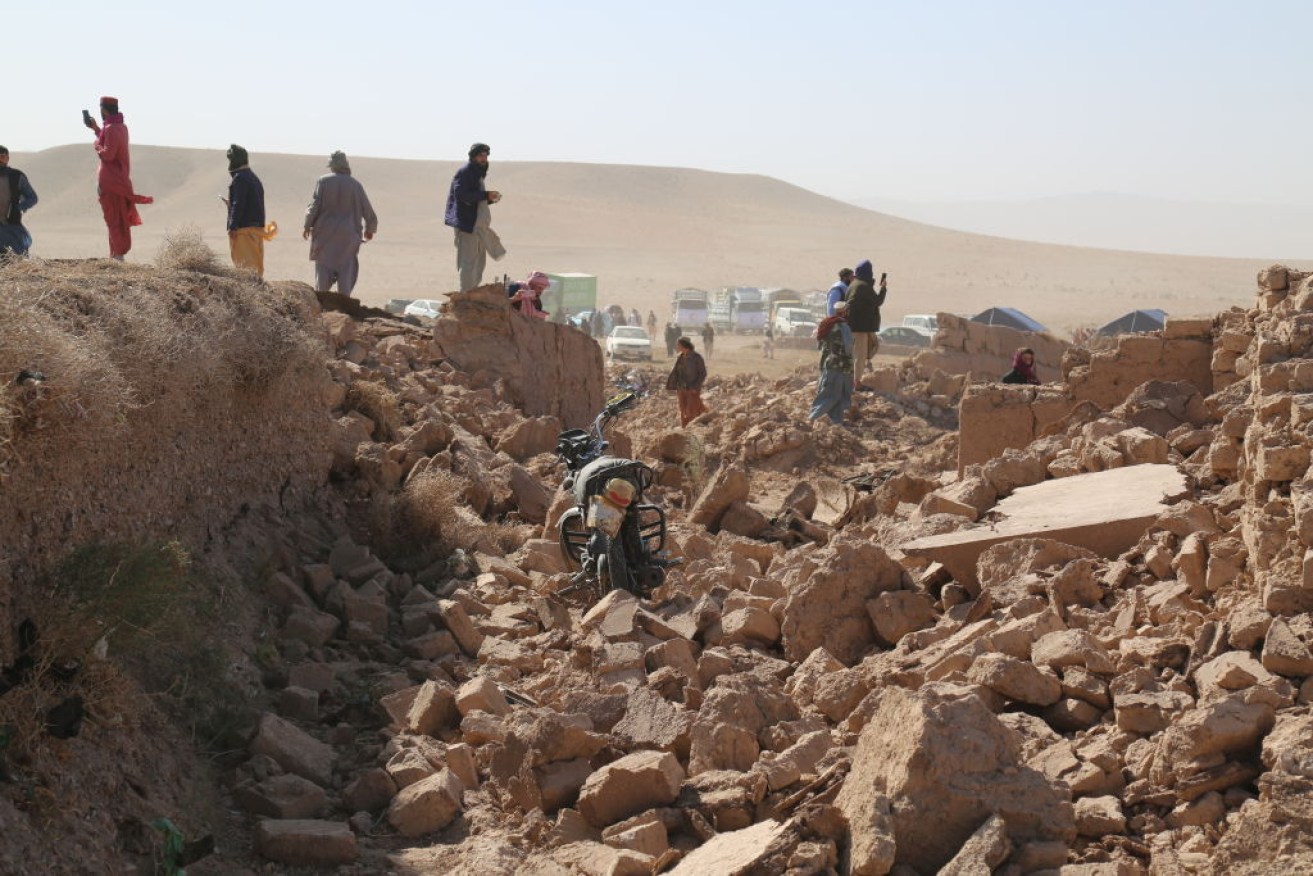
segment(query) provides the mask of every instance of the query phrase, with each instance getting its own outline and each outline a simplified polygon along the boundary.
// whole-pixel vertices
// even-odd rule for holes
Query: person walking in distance
[[[353,177],[347,156],[341,150],[331,154],[328,165],[330,172],[317,180],[311,200],[305,215],[303,238],[311,241],[309,258],[315,263],[315,287],[317,292],[328,292],[335,282],[340,294],[350,296],[357,282],[359,266],[358,255],[362,240],[369,241],[376,235],[378,220],[362,184]]]
[[[666,389],[675,391],[677,395],[679,413],[682,427],[707,410],[701,398],[701,390],[707,375],[705,363],[702,356],[695,352],[693,341],[686,337],[680,337],[677,342],[678,357],[666,383]]]
[[[99,161],[97,180],[99,199],[108,233],[110,257],[121,261],[131,248],[131,228],[143,224],[136,206],[153,203],[153,198],[137,194],[132,186],[129,135],[117,97],[106,96],[101,98],[99,107],[103,128],[84,110],[84,124],[96,134],[94,145]]]
[[[863,389],[861,379],[870,361],[878,351],[879,341],[876,334],[880,328],[880,308],[884,303],[887,293],[884,276],[881,277],[878,292],[875,288],[872,262],[864,260],[856,265],[853,279],[846,294],[848,309],[847,321],[853,335],[854,341],[852,354],[854,382],[856,388]]]
[[[33,240],[22,222],[23,215],[38,203],[38,197],[24,173],[9,166],[10,154],[6,146],[0,146],[0,255],[11,252],[19,256],[26,256]]]
[[[680,327],[676,324],[667,322],[664,331],[664,339],[668,358],[674,358],[676,344],[681,334]]]
[[[708,359],[714,355],[715,331],[710,322],[706,322],[702,330],[701,334]]]
[[[251,269],[260,279],[264,276],[265,201],[262,183],[249,166],[249,155],[243,147],[233,143],[226,153],[230,178],[228,196],[224,201],[227,208],[226,226],[229,238],[231,259],[235,267]]]
[[[474,143],[468,151],[468,162],[458,170],[451,181],[445,215],[445,224],[454,229],[454,244],[456,249],[459,292],[468,291],[480,286],[488,255],[497,261],[505,255],[505,251],[491,226],[490,206],[502,200],[500,192],[486,190],[485,179],[488,171],[490,148],[487,144]]]
[[[656,337],[658,320],[654,310],[649,310],[646,322],[646,328],[650,340],[654,345]]]

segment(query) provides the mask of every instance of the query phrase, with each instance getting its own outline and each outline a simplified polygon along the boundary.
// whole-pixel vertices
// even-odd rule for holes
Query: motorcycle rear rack
[[[665,515],[658,506],[647,504],[639,504],[635,509],[639,519],[639,537],[650,564],[655,564],[655,558],[665,550],[667,530]],[[591,530],[582,527],[582,520],[578,519],[581,529],[563,528],[560,532],[561,544],[569,562],[576,568],[582,568],[584,553],[591,535]],[[668,561],[663,561],[663,565],[673,565]]]

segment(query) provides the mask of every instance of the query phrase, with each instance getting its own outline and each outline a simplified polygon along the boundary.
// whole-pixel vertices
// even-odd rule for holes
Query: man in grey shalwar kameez
[[[339,294],[351,295],[358,277],[358,253],[363,236],[364,241],[372,240],[377,229],[377,217],[361,184],[352,177],[347,157],[339,151],[332,154],[328,165],[331,171],[317,180],[311,202],[306,211],[303,238],[311,240],[310,259],[315,262],[315,291],[327,292],[336,281]]]

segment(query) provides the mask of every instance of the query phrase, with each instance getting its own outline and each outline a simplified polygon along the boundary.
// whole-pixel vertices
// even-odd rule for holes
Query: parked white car
[[[910,314],[903,317],[902,326],[917,329],[923,333],[932,337],[938,329],[937,315],[927,314]]]
[[[813,335],[817,328],[817,324],[808,309],[801,307],[780,307],[776,313],[773,326],[776,334],[782,337],[807,337]]]
[[[441,302],[433,299],[417,299],[405,306],[403,313],[406,315],[421,317],[431,319],[436,319],[439,314],[439,309]]]
[[[628,326],[616,326],[605,340],[605,349],[608,356],[614,358],[634,358],[646,360],[652,360],[652,346],[646,330],[640,327]]]

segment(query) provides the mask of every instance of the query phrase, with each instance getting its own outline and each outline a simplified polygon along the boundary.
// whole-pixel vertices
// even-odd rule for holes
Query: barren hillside
[[[972,313],[993,305],[1017,306],[1059,331],[1078,324],[1105,322],[1134,307],[1160,307],[1175,315],[1201,315],[1246,302],[1254,273],[1264,265],[1246,260],[1166,256],[1027,243],[944,230],[860,209],[767,177],[654,167],[495,161],[488,182],[506,196],[495,212],[495,225],[510,249],[507,259],[491,267],[516,277],[535,269],[596,273],[604,300],[664,313],[669,291],[685,285],[709,288],[732,284],[824,288],[838,268],[868,257],[892,277],[887,315],[929,311]],[[359,297],[370,302],[443,293],[452,287],[454,253],[442,215],[448,181],[458,162],[352,158],[354,173],[365,184],[380,216],[381,234],[364,249]],[[194,224],[220,250],[226,251],[218,196],[227,189],[226,163],[221,151],[138,146],[133,149],[136,188],[158,199],[144,214],[132,260],[150,260],[168,229]],[[71,145],[13,157],[13,165],[27,171],[43,200],[29,218],[41,257],[90,257],[104,253],[104,232],[94,194],[94,158],[90,145]],[[310,279],[311,270],[299,232],[303,210],[325,157],[255,154],[252,164],[266,186],[270,214],[285,232],[267,251],[270,279]]]

